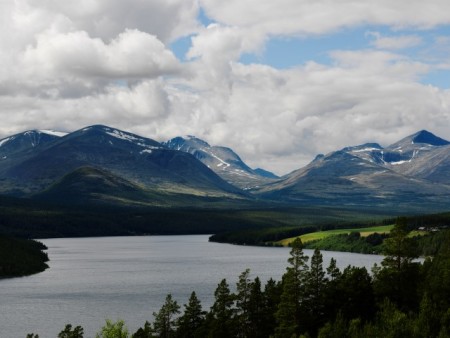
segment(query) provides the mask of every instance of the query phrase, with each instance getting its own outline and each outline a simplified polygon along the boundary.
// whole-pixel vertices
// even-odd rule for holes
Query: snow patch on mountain
[[[359,149],[351,150],[351,152],[356,153],[362,152],[377,151],[381,149],[377,148],[362,148],[364,149]]]
[[[38,130],[38,132],[54,136],[61,137],[65,136],[69,133],[58,131],[52,130],[48,130],[44,129],[42,130]]]
[[[109,129],[105,128],[105,133],[113,137],[133,143],[145,149],[139,153],[141,154],[148,153],[152,153],[152,150],[161,149],[161,147],[159,147],[147,144],[147,140],[140,138],[128,133],[126,133],[116,129]]]
[[[9,137],[7,138],[6,138],[2,140],[0,140],[0,147],[2,146],[9,141],[14,139],[14,137]]]
[[[230,168],[230,164],[226,162],[212,152],[211,151],[207,151],[203,149],[202,150],[206,152],[216,159],[220,162],[217,166],[220,167],[225,166],[224,169],[228,168],[229,166]]]
[[[111,131],[105,131],[105,133],[109,135],[120,139],[125,140],[132,142],[139,141],[144,141],[144,140],[125,133],[121,131],[117,130],[113,130]]]

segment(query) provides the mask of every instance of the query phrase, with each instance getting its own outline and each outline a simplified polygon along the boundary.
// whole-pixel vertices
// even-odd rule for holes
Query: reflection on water
[[[37,275],[0,281],[0,337],[5,338],[25,337],[27,333],[37,333],[42,337],[56,337],[67,323],[84,326],[86,337],[93,337],[103,324],[105,318],[125,320],[131,332],[144,324],[145,320],[153,320],[152,313],[159,310],[167,294],[171,293],[181,305],[186,303],[191,292],[195,290],[205,309],[212,304],[214,291],[221,279],[225,278],[233,288],[240,273],[249,267],[253,277],[259,276],[263,282],[270,278],[279,279],[286,269],[289,248],[268,248],[209,243],[206,235],[188,236],[111,237],[41,240],[49,247],[50,269]],[[323,252],[325,268],[333,256],[341,269],[349,265],[371,267],[382,260],[381,256],[331,252]],[[304,250],[308,255],[312,255],[311,250]]]

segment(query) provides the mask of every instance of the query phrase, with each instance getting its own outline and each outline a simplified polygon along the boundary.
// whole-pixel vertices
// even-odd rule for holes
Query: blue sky
[[[415,29],[405,28],[401,29],[378,25],[361,25],[355,27],[339,29],[334,32],[314,35],[294,36],[269,36],[261,51],[254,53],[244,53],[238,61],[244,64],[265,64],[278,69],[286,69],[299,66],[311,61],[330,66],[333,62],[330,52],[336,50],[344,50],[355,51],[367,49],[377,49],[374,45],[375,38],[374,33],[384,37],[417,36],[422,40],[415,46],[403,48],[397,52],[414,61],[435,65],[441,62],[448,62],[450,53],[450,43],[445,47],[439,47],[436,40],[443,37],[450,37],[450,25],[440,25],[429,29],[419,28]],[[450,70],[436,69],[418,78],[419,82],[442,88],[450,88]],[[191,45],[192,34],[178,39],[169,46],[180,61],[186,61],[186,55]],[[204,10],[200,8],[198,16],[199,22],[206,27],[211,24],[217,23],[205,14]]]

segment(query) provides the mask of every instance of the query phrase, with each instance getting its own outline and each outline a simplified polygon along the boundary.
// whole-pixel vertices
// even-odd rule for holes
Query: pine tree
[[[71,324],[67,324],[63,330],[58,334],[58,338],[83,338],[84,332],[83,328],[80,326],[76,326],[72,331],[72,326]]]
[[[263,300],[264,304],[263,309],[263,317],[262,322],[261,333],[262,337],[267,337],[272,336],[274,332],[277,325],[276,314],[281,297],[282,291],[282,286],[281,282],[277,282],[271,278],[266,283],[263,294]]]
[[[154,338],[155,336],[153,335],[154,331],[151,324],[147,321],[146,321],[143,328],[142,327],[137,330],[132,336],[132,338]]]
[[[180,307],[177,302],[173,300],[171,294],[167,294],[165,302],[158,313],[152,313],[155,318],[154,325],[154,330],[160,338],[170,338],[175,336],[175,320],[174,316],[181,312],[179,310]]]
[[[330,281],[334,281],[341,276],[341,273],[336,263],[336,259],[332,258],[331,259],[328,267],[326,270],[329,277]]]
[[[406,312],[413,311],[417,311],[419,305],[420,297],[417,297],[420,279],[420,267],[418,263],[414,263],[413,260],[418,257],[418,252],[412,240],[408,236],[409,232],[407,226],[407,222],[406,218],[398,218],[394,227],[391,231],[388,239],[385,240],[385,247],[383,252],[385,256],[382,262],[382,268],[377,268],[373,270],[375,279],[375,290],[377,295],[380,300],[387,298],[396,304],[399,309]]]
[[[386,239],[383,253],[385,257],[382,264],[385,268],[394,270],[400,272],[403,268],[411,263],[413,259],[417,258],[419,256],[418,251],[412,240],[408,236],[409,233],[407,225],[407,219],[403,217],[404,218],[398,218],[394,227],[391,231],[388,238]]]
[[[240,274],[237,285],[236,304],[236,314],[239,325],[239,329],[238,334],[239,337],[248,337],[250,330],[250,320],[249,316],[250,312],[250,299],[252,284],[249,277],[250,272],[249,268]]]
[[[414,322],[415,326],[416,336],[419,337],[435,337],[439,335],[441,317],[434,303],[432,303],[430,298],[427,293],[425,293],[420,304],[420,309],[418,317]]]
[[[304,330],[304,326],[301,325],[302,317],[302,304],[305,294],[305,283],[308,270],[307,262],[308,258],[303,252],[303,245],[299,237],[292,242],[292,247],[288,261],[290,265],[287,269],[287,271],[283,276],[282,282],[283,284],[283,291],[281,295],[281,299],[276,314],[278,325],[275,330],[275,337],[285,338],[293,336],[298,337]]]
[[[235,296],[230,292],[229,285],[224,278],[219,284],[215,291],[215,301],[211,308],[208,318],[209,324],[209,337],[218,338],[225,338],[234,337],[236,334],[235,311],[234,304]]]
[[[188,304],[184,304],[185,309],[183,315],[179,318],[178,323],[177,337],[182,338],[193,338],[198,336],[198,331],[200,327],[201,327],[205,320],[205,311],[202,310],[201,302],[197,297],[195,292],[192,292],[188,302]]]
[[[319,327],[323,324],[325,308],[325,292],[327,285],[327,280],[325,277],[325,272],[323,269],[323,257],[319,250],[315,249],[314,253],[311,259],[310,269],[306,276],[305,285],[305,295],[302,307],[306,310],[304,312],[308,317],[307,322],[308,332],[315,336]]]
[[[256,338],[261,338],[269,336],[264,333],[265,317],[265,308],[264,295],[261,289],[261,284],[260,280],[257,276],[253,282],[252,281],[251,287],[249,303],[249,316],[248,314],[249,322],[249,328],[247,337]]]

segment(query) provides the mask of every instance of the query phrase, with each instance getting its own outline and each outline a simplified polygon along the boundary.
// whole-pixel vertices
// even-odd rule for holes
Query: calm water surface
[[[124,319],[131,333],[136,331],[146,320],[153,321],[152,313],[159,310],[167,294],[171,293],[180,305],[185,304],[191,292],[195,290],[206,310],[212,304],[214,291],[221,279],[226,278],[231,287],[235,287],[239,274],[247,268],[251,268],[252,278],[259,276],[263,283],[270,278],[280,279],[286,268],[290,249],[240,246],[214,243],[209,243],[206,235],[189,236],[114,237],[41,240],[49,247],[50,269],[34,276],[4,280],[0,280],[0,338],[25,338],[27,333],[36,332],[41,338],[54,337],[63,329],[66,323],[83,326],[86,337],[93,337],[104,323],[104,319]],[[381,256],[331,252],[323,252],[325,268],[331,257],[335,257],[340,268],[352,265],[370,268],[381,261]],[[313,252],[304,250],[310,257]]]

